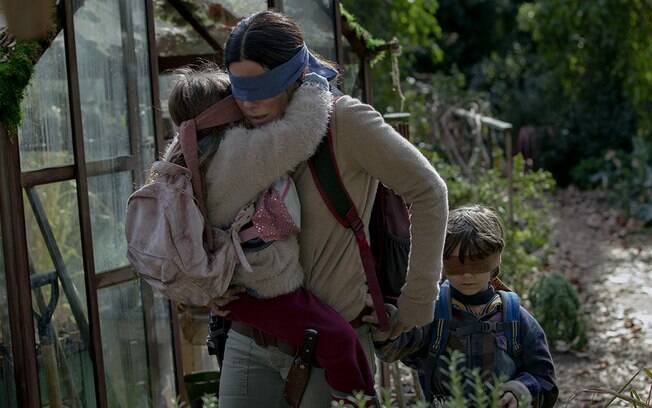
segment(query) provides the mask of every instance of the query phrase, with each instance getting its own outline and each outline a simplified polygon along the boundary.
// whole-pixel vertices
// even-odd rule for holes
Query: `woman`
[[[433,302],[437,295],[447,215],[447,194],[445,184],[427,160],[408,142],[383,121],[382,116],[371,107],[344,95],[335,104],[331,120],[335,155],[343,181],[365,224],[369,221],[379,180],[404,198],[411,207],[411,249],[407,282],[398,301],[398,318],[394,320],[390,336],[395,337],[405,330],[430,323],[433,318]],[[330,65],[314,57],[305,46],[302,32],[295,23],[282,14],[266,11],[255,14],[240,22],[230,35],[225,48],[225,65],[229,71],[234,96],[249,125],[257,127],[282,117],[295,89],[306,72],[314,72],[333,80],[337,73]],[[306,276],[305,286],[344,317],[354,327],[373,367],[373,327],[363,322],[367,287],[357,244],[352,232],[342,227],[330,213],[314,183],[308,166],[304,162],[293,174],[302,204],[302,229],[300,236],[301,263]],[[220,382],[220,407],[286,406],[283,399],[284,381],[294,358],[284,352],[282,343],[273,339],[262,339],[249,327],[235,324],[228,337]],[[302,401],[304,407],[326,407],[331,403],[331,391],[325,381],[323,370],[314,367]],[[220,192],[211,190],[208,186],[208,206],[214,200],[219,202]],[[234,295],[220,299],[224,314],[228,312],[228,302],[238,295]]]

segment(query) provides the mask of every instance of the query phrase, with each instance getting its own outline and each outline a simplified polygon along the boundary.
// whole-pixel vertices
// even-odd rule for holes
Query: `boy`
[[[505,244],[502,224],[498,216],[490,209],[480,206],[458,208],[450,213],[444,250],[444,275],[446,279],[441,285],[433,323],[404,333],[395,339],[388,340],[380,333],[375,337],[377,352],[382,360],[389,362],[401,360],[418,370],[421,384],[428,401],[443,401],[451,395],[448,386],[449,380],[445,372],[449,366],[441,357],[449,357],[454,349],[464,354],[462,372],[479,369],[484,381],[500,376],[506,379],[501,390],[500,407],[515,408],[530,399],[534,407],[552,407],[557,399],[554,368],[543,330],[537,322],[518,302],[518,296],[511,292],[496,291],[490,283],[499,273],[501,254]],[[472,384],[466,383],[465,394],[469,402],[473,391]]]

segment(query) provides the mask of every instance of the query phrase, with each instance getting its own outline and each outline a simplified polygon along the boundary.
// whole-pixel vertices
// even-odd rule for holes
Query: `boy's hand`
[[[210,308],[213,313],[221,317],[226,317],[230,312],[228,309],[228,304],[233,301],[239,299],[238,294],[245,292],[245,288],[239,287],[230,288],[220,297],[215,298],[211,301]]]
[[[518,401],[514,395],[514,394],[510,392],[505,392],[502,396],[499,402],[499,406],[502,408],[517,408],[518,406]]]

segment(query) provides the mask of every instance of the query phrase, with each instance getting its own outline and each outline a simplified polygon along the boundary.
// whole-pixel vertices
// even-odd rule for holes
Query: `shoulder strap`
[[[331,123],[329,123],[326,137],[322,141],[313,157],[308,162],[313,179],[322,198],[332,214],[343,227],[353,230],[359,250],[369,290],[371,295],[378,320],[379,328],[384,331],[389,330],[389,324],[384,307],[384,303],[377,276],[374,257],[365,234],[364,225],[352,200],[342,181],[334,153]],[[334,102],[334,107],[338,98]]]
[[[520,324],[520,301],[518,295],[513,292],[502,291],[499,291],[503,306],[503,321],[507,326],[505,329],[505,334],[507,342],[508,352],[511,356],[517,356],[521,351]]]
[[[204,219],[204,241],[207,248],[213,252],[215,245],[210,227],[203,191],[199,166],[198,151],[198,147],[196,135],[194,128],[192,132],[179,132],[179,141],[186,166],[191,171],[191,180],[196,201]],[[195,127],[195,122],[193,120],[188,122],[190,126]]]
[[[441,284],[438,297],[435,308],[435,319],[432,324],[433,324],[432,337],[430,342],[431,346],[430,354],[436,358],[445,350],[447,344],[450,331],[449,324],[452,317],[451,309],[450,288],[449,282],[446,281]]]

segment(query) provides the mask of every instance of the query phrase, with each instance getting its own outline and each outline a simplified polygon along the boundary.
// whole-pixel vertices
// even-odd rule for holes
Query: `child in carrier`
[[[317,362],[325,371],[327,381],[333,391],[333,400],[340,400],[361,391],[373,402],[375,398],[373,377],[366,355],[352,326],[333,309],[302,287],[304,276],[299,261],[297,234],[300,228],[300,204],[295,186],[289,174],[298,165],[312,155],[326,133],[333,99],[326,79],[315,74],[306,74],[301,86],[297,88],[282,118],[256,128],[248,128],[243,125],[223,130],[217,129],[197,130],[200,164],[204,180],[208,220],[221,234],[228,233],[235,248],[239,262],[234,272],[231,283],[247,289],[228,305],[229,320],[244,323],[249,326],[297,347],[303,342],[305,329],[317,330],[319,337],[315,353]],[[187,71],[175,85],[169,98],[169,108],[173,121],[183,130],[184,125],[230,94],[228,74],[214,70]],[[182,163],[178,137],[168,147],[164,160]],[[224,279],[231,279],[226,273]]]
[[[377,351],[382,360],[390,362],[400,360],[417,369],[424,393],[430,402],[439,403],[450,397],[447,359],[455,349],[465,356],[459,368],[464,374],[478,368],[484,380],[489,381],[500,376],[508,380],[502,385],[500,407],[516,408],[531,400],[534,407],[552,407],[556,401],[558,392],[555,382],[555,370],[542,327],[521,305],[515,292],[496,291],[489,281],[498,275],[504,246],[503,228],[499,217],[490,209],[477,205],[453,210],[449,215],[444,251],[444,274],[446,279],[441,285],[433,323],[407,332],[392,340],[382,338],[382,333],[375,338]],[[472,401],[473,385],[467,381],[464,391],[468,401]]]

